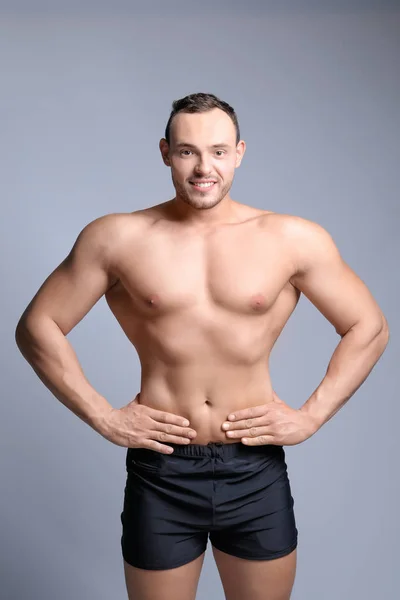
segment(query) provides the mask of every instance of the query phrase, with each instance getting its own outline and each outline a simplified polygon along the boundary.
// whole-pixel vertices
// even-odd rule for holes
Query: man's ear
[[[246,150],[246,143],[242,140],[241,139],[237,146],[236,151],[236,163],[235,168],[241,167],[240,166],[240,165]]]
[[[166,139],[162,138],[159,143],[159,146],[163,161],[166,166],[170,167],[171,165],[169,157],[169,145]]]

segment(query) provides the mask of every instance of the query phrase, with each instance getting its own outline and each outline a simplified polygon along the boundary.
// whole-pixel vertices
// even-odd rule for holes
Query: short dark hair
[[[202,93],[195,93],[174,101],[172,105],[172,110],[165,131],[165,138],[170,145],[170,129],[172,120],[176,114],[180,112],[189,113],[195,113],[206,112],[215,108],[219,108],[228,114],[232,120],[236,129],[236,144],[238,144],[240,140],[240,132],[238,120],[234,109],[227,103],[212,94]]]

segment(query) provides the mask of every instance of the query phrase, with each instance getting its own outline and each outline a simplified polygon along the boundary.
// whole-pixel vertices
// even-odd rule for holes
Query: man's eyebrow
[[[183,142],[179,142],[175,144],[177,148],[183,147],[187,147],[191,148],[196,149],[198,148],[193,144]],[[228,144],[226,143],[220,143],[218,144],[214,144],[211,146],[208,147],[210,148],[228,148],[232,147]]]

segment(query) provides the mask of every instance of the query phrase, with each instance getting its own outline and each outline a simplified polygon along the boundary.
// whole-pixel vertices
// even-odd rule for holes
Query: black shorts
[[[175,451],[169,455],[146,449],[128,448],[126,456],[127,476],[123,510],[121,514],[122,530],[121,542],[123,558],[127,563],[140,568],[153,570],[174,568],[194,560],[206,550],[208,537],[214,547],[228,554],[251,560],[269,560],[289,554],[297,547],[297,531],[283,446],[246,446],[240,442],[228,444],[215,442],[207,445],[191,444],[187,445],[169,444]]]

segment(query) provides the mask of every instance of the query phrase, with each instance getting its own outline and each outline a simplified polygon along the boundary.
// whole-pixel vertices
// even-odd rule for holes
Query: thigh
[[[247,560],[230,555],[213,547],[213,553],[227,600],[242,600],[246,598],[253,600],[289,600],[295,579],[297,556],[297,549],[285,556],[269,560]]]
[[[198,583],[204,558],[204,552],[201,556],[187,564],[173,569],[152,571],[134,567],[124,561],[125,578],[128,595],[128,600],[195,600]]]

